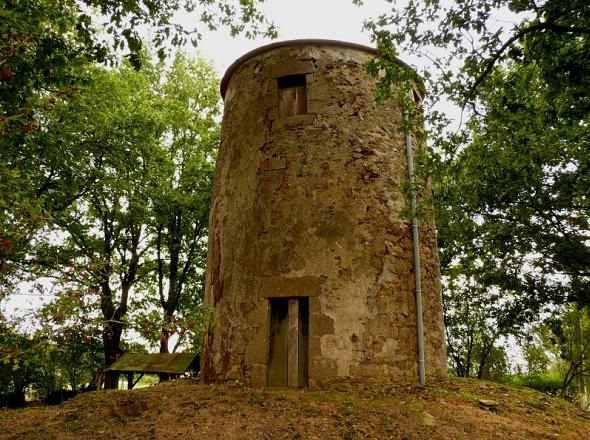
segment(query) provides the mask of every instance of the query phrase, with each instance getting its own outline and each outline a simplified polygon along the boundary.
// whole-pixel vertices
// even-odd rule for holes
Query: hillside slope
[[[526,388],[519,388],[480,381],[453,379],[423,387],[407,385],[367,383],[340,383],[321,391],[287,390],[254,390],[235,385],[203,385],[188,379],[132,391],[103,391],[84,394],[56,407],[35,407],[18,410],[0,410],[0,439],[196,439],[427,439],[551,439],[590,440],[590,416],[573,405]],[[497,404],[497,411],[493,412],[483,406],[478,400],[494,400]]]

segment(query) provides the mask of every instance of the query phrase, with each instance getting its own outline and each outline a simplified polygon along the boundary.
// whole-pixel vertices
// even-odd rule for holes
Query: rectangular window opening
[[[306,74],[299,74],[297,75],[290,75],[277,78],[279,110],[279,117],[285,117],[307,113],[307,102],[306,79]]]
[[[277,78],[278,89],[281,89],[297,87],[306,87],[306,74],[298,74],[296,75],[290,75]]]
[[[418,91],[414,89],[412,89],[412,93],[414,102],[418,104],[422,101],[422,99]]]

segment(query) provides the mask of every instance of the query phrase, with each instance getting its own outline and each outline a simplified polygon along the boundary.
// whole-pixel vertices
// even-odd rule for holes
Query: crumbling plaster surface
[[[403,134],[394,134],[401,115],[393,102],[377,108],[374,102],[374,81],[365,73],[364,65],[372,55],[361,50],[341,46],[306,46],[277,48],[259,54],[237,67],[227,87],[210,222],[206,304],[215,309],[203,343],[202,370],[204,381],[237,379],[253,386],[265,386],[268,360],[269,318],[268,296],[310,296],[309,385],[314,387],[331,380],[348,377],[379,377],[397,380],[415,380],[417,376],[416,319],[411,224],[399,214],[407,202],[399,187],[407,178],[407,161]],[[427,375],[436,376],[446,374],[446,363],[439,268],[433,224],[421,224],[421,251]],[[277,118],[277,76],[307,74],[307,114]]]

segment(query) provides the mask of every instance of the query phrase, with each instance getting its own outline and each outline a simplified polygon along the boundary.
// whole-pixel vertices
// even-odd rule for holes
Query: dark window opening
[[[309,301],[307,297],[287,298],[270,299],[270,332],[268,378],[268,387],[302,387],[308,385],[308,345],[309,311]]]
[[[299,74],[297,75],[290,75],[277,78],[278,88],[281,89],[297,87],[306,87],[306,74]]]
[[[308,113],[307,112],[307,102],[306,79],[306,74],[301,74],[299,75],[291,75],[278,78],[277,77],[279,110],[279,117],[284,117]]]
[[[419,104],[422,100],[420,94],[414,89],[413,88],[412,93],[414,102]]]

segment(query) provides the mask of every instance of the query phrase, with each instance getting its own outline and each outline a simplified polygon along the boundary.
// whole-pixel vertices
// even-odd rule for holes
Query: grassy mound
[[[418,386],[369,382],[339,383],[320,391],[292,390],[254,390],[235,385],[203,385],[189,379],[131,391],[103,391],[83,394],[57,407],[34,407],[17,410],[0,410],[0,439],[208,439],[323,439],[553,439],[590,440],[590,415],[573,405],[530,389],[472,380],[452,379],[422,387]]]

